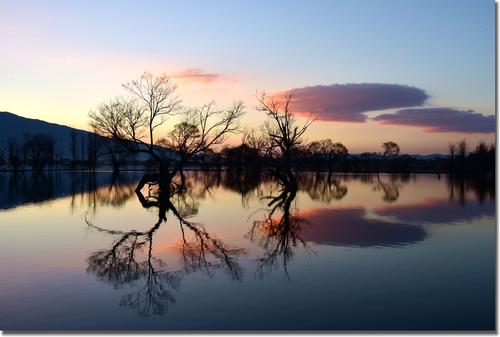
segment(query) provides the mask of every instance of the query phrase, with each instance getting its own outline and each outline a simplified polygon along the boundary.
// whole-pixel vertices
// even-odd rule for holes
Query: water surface
[[[495,330],[495,199],[493,182],[483,180],[433,175],[354,175],[297,173],[298,189],[292,189],[264,175],[249,174],[188,172],[186,189],[172,197],[164,218],[155,196],[155,186],[144,188],[139,195],[134,190],[141,173],[126,173],[116,176],[106,173],[57,173],[38,175],[1,173],[0,178],[0,224],[2,231],[0,250],[0,329],[7,330],[324,330]]]

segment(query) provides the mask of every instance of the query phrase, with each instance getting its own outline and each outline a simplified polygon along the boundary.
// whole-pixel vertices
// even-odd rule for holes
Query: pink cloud
[[[359,84],[337,84],[312,86],[293,89],[293,97],[290,107],[293,112],[304,115],[312,114],[317,120],[332,121],[357,122],[365,122],[367,118],[364,114],[366,112],[396,108],[422,106],[429,97],[424,90],[414,87],[396,84],[368,83],[361,83]],[[289,93],[287,92],[279,92],[274,96],[281,100]]]
[[[221,81],[226,81],[231,79],[223,74],[215,73],[211,73],[205,72],[198,68],[193,68],[191,69],[187,69],[183,71],[175,73],[169,76],[172,78],[177,79],[183,81],[192,82],[211,83]]]

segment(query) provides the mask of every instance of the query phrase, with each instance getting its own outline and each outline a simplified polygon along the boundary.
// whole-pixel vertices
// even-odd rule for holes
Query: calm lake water
[[[13,330],[358,330],[495,330],[496,229],[494,182],[434,175],[334,175],[303,173],[297,175],[298,189],[290,189],[267,176],[188,172],[187,189],[173,196],[164,219],[155,196],[155,186],[143,189],[138,196],[134,190],[141,173],[123,173],[117,178],[108,173],[86,174],[56,173],[41,176],[0,174],[0,224],[2,232],[0,250],[0,330]]]

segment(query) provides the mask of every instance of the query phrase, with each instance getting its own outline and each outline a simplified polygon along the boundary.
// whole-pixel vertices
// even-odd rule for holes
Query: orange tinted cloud
[[[194,68],[190,69],[187,69],[181,72],[175,73],[169,76],[180,81],[192,82],[211,83],[215,82],[232,80],[227,76],[223,74],[215,73],[211,73],[205,72],[198,68]]]

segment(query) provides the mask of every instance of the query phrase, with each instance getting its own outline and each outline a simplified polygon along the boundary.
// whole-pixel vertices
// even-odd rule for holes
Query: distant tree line
[[[294,169],[321,172],[397,172],[401,173],[420,172],[467,174],[492,174],[495,170],[495,144],[488,145],[482,141],[470,150],[466,140],[450,143],[448,156],[423,159],[399,153],[399,146],[393,142],[383,143],[381,152],[367,152],[356,155],[350,155],[346,145],[327,139],[305,143],[295,147],[292,152],[293,161],[289,166]],[[100,167],[108,169],[116,173],[130,165],[134,165],[139,168],[154,169],[156,164],[150,160],[139,161],[125,149],[115,139],[105,139],[95,134],[80,135],[72,131],[68,140],[70,149],[65,153],[57,146],[53,138],[46,134],[24,134],[21,140],[9,139],[0,145],[0,169],[13,171],[30,170],[37,172],[44,170],[95,171]],[[216,170],[229,169],[238,171],[249,170],[261,170],[272,166],[275,158],[268,154],[267,142],[262,135],[258,137],[255,130],[243,132],[242,143],[233,146],[225,145],[219,151],[209,150],[185,160],[184,167],[206,170]]]
[[[34,171],[40,171],[46,168],[53,169],[59,158],[54,139],[50,135],[42,134],[24,134],[21,141],[19,141],[13,138],[7,140],[4,144],[0,144],[0,168],[5,167],[15,172],[20,170],[27,166]]]
[[[468,151],[466,140],[450,145],[450,152],[448,156],[439,156],[428,158],[421,158],[400,153],[400,148],[396,143],[391,141],[383,143],[381,152],[367,152],[355,155],[350,155],[346,146],[339,142],[335,142],[330,139],[319,140],[297,146],[294,152],[295,159],[292,165],[293,169],[323,172],[362,172],[371,173],[382,172],[405,173],[418,172],[475,174],[494,173],[495,169],[495,144],[487,145],[482,141],[472,151]],[[220,153],[220,158],[212,162],[235,169],[253,168],[257,169],[271,165],[272,160],[262,149],[260,142],[246,142],[245,137],[241,144],[233,146],[225,146]],[[253,144],[259,144],[256,148]]]
[[[447,170],[452,173],[471,173],[480,174],[495,173],[495,158],[496,148],[494,143],[488,146],[485,142],[481,141],[472,151],[469,151],[469,146],[464,138],[462,140],[455,143],[449,143],[449,158]]]
[[[40,172],[44,170],[96,171],[98,165],[106,165],[112,168],[113,172],[118,172],[127,162],[133,160],[133,157],[116,144],[113,139],[106,139],[101,137],[94,133],[79,134],[75,131],[70,133],[68,141],[69,146],[65,151],[61,148],[61,144],[56,144],[54,138],[49,134],[34,133],[32,134],[24,134],[21,139],[11,138],[7,139],[4,143],[0,143],[0,169],[9,170],[15,172],[29,170],[35,172]]]

